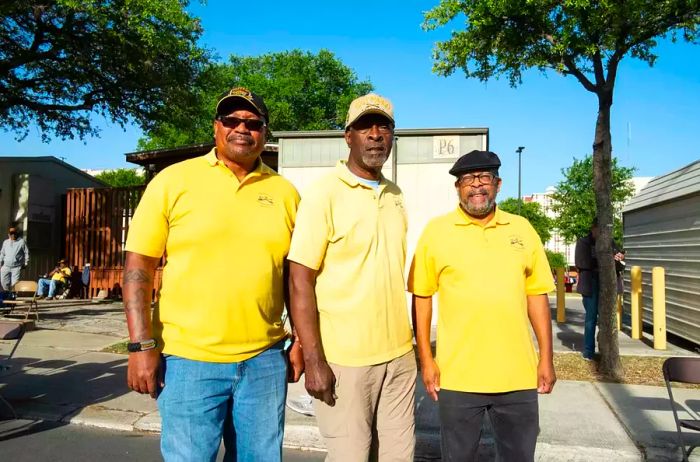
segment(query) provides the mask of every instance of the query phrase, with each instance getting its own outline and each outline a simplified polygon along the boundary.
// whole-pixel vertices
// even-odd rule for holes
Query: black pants
[[[475,461],[481,436],[484,413],[488,413],[492,424],[498,460],[506,462],[533,462],[537,437],[539,430],[538,399],[536,389],[490,394],[460,392],[445,390],[439,392],[439,402],[441,432],[442,460],[446,462],[461,461],[468,462]]]

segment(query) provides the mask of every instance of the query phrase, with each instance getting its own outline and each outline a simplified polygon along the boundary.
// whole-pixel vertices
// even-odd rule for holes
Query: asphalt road
[[[159,450],[159,435],[133,432],[120,432],[76,425],[70,425],[22,420],[0,422],[0,460],[18,462],[28,461],[37,462],[47,461],[56,462],[75,462],[88,461],[111,462],[137,462],[162,461]],[[284,450],[284,461],[296,462],[309,461],[322,461],[326,453],[304,451]],[[217,460],[224,459],[221,452]]]

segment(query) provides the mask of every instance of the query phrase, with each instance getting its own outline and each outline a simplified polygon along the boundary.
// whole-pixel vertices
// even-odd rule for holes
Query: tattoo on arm
[[[150,307],[146,295],[146,290],[142,288],[138,288],[133,292],[132,296],[124,300],[125,309],[128,311],[141,311]]]
[[[133,270],[127,270],[124,276],[124,283],[148,283],[152,282],[152,277],[145,270],[141,269],[135,269]]]

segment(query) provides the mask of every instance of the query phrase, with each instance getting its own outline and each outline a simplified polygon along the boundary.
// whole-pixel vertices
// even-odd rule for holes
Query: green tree
[[[593,161],[591,156],[587,156],[581,160],[575,159],[570,167],[561,170],[565,178],[557,184],[556,191],[552,196],[554,200],[552,207],[557,216],[554,221],[554,226],[567,243],[573,242],[579,237],[586,235],[589,231],[593,219],[596,215],[595,198],[593,187]],[[622,226],[621,213],[623,205],[634,193],[634,187],[631,181],[635,169],[619,166],[616,158],[612,158],[611,177],[611,203],[613,211],[613,236],[616,242],[622,243]]]
[[[436,43],[434,71],[441,75],[449,75],[459,68],[468,76],[484,81],[504,75],[513,87],[521,83],[523,71],[533,68],[543,71],[552,70],[565,76],[572,76],[598,100],[598,108],[593,145],[594,188],[596,208],[600,227],[600,238],[596,241],[600,273],[600,328],[601,370],[616,377],[622,375],[614,310],[616,294],[615,272],[612,255],[611,154],[610,115],[617,73],[622,59],[628,55],[653,65],[657,57],[654,51],[658,39],[670,36],[673,41],[679,38],[695,43],[700,22],[700,2],[696,0],[648,0],[616,1],[570,0],[557,1],[541,0],[515,1],[487,0],[441,0],[439,4],[425,14],[424,28],[430,30],[449,24],[455,29],[454,19],[463,14],[464,30],[453,30],[451,39]]]
[[[557,268],[567,268],[567,261],[565,255],[561,253],[552,251],[547,249],[544,250],[546,254],[550,268],[554,270]]]
[[[528,220],[539,236],[543,244],[547,242],[551,238],[552,220],[546,216],[539,203],[533,202],[522,202],[519,209],[518,204],[519,200],[515,198],[508,198],[499,203],[498,207],[507,212],[522,216]]]
[[[136,169],[120,168],[121,169],[107,170],[93,176],[96,178],[113,187],[141,186],[145,184],[145,176]]]
[[[192,91],[196,104],[182,111],[166,111],[165,122],[157,123],[139,142],[139,150],[155,149],[207,142],[212,139],[212,120],[216,104],[222,93],[234,86],[245,86],[263,97],[270,111],[271,130],[321,130],[342,128],[349,104],[356,97],[370,92],[373,87],[368,81],[359,81],[354,71],[345,65],[329,51],[323,50],[316,54],[299,50],[294,50],[251,57],[231,56],[228,63],[212,63],[201,74]]]
[[[0,127],[15,133],[18,140],[25,138],[31,127],[38,127],[45,142],[56,136],[63,139],[84,138],[99,133],[90,116],[98,114],[122,126],[133,121],[146,130],[155,123],[162,107],[175,107],[189,104],[189,87],[209,56],[196,45],[202,31],[198,21],[186,12],[187,0],[4,0],[0,5]]]

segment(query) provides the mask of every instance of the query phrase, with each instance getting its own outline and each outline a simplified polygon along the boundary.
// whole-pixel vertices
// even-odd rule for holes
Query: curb
[[[160,417],[157,411],[148,414],[112,409],[97,405],[93,405],[80,408],[71,405],[61,406],[48,405],[43,403],[34,403],[30,405],[18,403],[17,416],[23,419],[53,421],[119,431],[159,433],[161,429]],[[642,453],[606,448],[559,445],[540,441],[536,447],[535,460],[539,462],[608,462],[612,460],[622,462],[640,462],[644,460]],[[325,453],[326,448],[318,427],[313,425],[286,424],[283,444],[284,448]],[[438,432],[416,430],[416,461],[434,461],[440,459],[440,438]],[[485,460],[495,457],[495,446],[491,435],[484,435],[479,448],[479,456]]]

